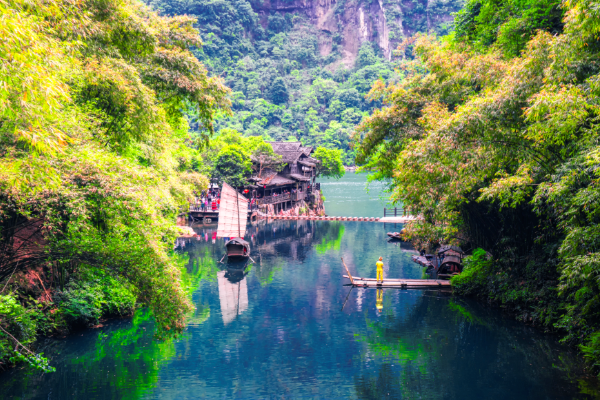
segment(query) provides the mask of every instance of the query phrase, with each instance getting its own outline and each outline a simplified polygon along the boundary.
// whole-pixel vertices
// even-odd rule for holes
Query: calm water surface
[[[252,227],[246,238],[251,241],[254,263],[243,272],[240,265],[217,264],[224,252],[222,239],[211,240],[216,226],[196,226],[197,238],[179,241],[177,250],[186,266],[184,279],[196,309],[182,338],[168,342],[153,341],[153,325],[147,314],[139,311],[133,320],[118,320],[61,340],[47,340],[45,351],[58,371],[41,375],[20,368],[0,375],[0,399],[138,399],[255,398],[353,398],[484,399],[552,399],[591,398],[596,391],[594,384],[584,379],[580,359],[567,348],[559,346],[554,338],[502,316],[498,311],[438,290],[383,290],[383,311],[376,311],[376,289],[350,289],[342,277],[341,257],[355,275],[374,276],[376,258],[383,256],[386,277],[422,278],[422,268],[410,261],[411,249],[386,242],[386,228],[381,223],[319,221],[277,221]]]
[[[333,216],[362,217],[383,217],[383,211],[384,207],[394,207],[386,201],[387,197],[384,191],[384,185],[380,182],[372,182],[367,185],[367,174],[364,173],[358,174],[351,172],[347,172],[344,177],[338,180],[334,179],[320,179],[321,184],[321,188],[325,197],[325,208],[328,215]]]

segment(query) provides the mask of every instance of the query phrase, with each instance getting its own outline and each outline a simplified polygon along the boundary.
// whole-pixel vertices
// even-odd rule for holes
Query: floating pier
[[[382,283],[378,284],[375,278],[369,278],[353,277],[351,284],[356,287],[374,287],[379,288],[402,287],[406,288],[427,287],[451,287],[450,281],[446,280],[432,279],[384,279]],[[343,275],[344,278],[351,279],[348,275]]]
[[[394,223],[406,223],[414,220],[418,218],[414,216],[399,216],[397,217],[385,217],[377,219],[381,222]]]
[[[342,258],[342,262],[348,274],[342,277],[349,279],[352,286],[357,287],[392,288],[423,288],[427,287],[430,288],[434,287],[439,288],[445,287],[450,289],[451,285],[449,280],[431,279],[385,279],[379,284],[376,279],[372,278],[353,277],[350,273],[348,268]]]

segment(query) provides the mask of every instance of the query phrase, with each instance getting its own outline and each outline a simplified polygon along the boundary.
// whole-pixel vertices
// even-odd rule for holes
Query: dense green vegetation
[[[416,61],[407,63],[405,81],[395,85],[376,84],[370,96],[382,100],[387,107],[376,110],[358,129],[357,163],[374,172],[375,178],[390,180],[394,198],[424,218],[408,225],[408,233],[417,244],[426,247],[442,242],[458,243],[475,250],[462,276],[453,280],[458,293],[473,294],[500,304],[528,323],[562,331],[566,342],[578,345],[595,368],[600,361],[600,275],[598,245],[600,198],[598,179],[600,146],[598,133],[600,60],[599,21],[597,2],[583,0],[560,2],[543,0],[510,2],[470,0],[458,17],[456,34],[443,38],[420,35],[415,44]]]
[[[219,78],[211,78],[202,64],[187,50],[190,45],[199,48],[197,32],[190,17],[161,18],[142,4],[131,0],[86,1],[78,4],[63,0],[30,2],[8,0],[0,2],[0,60],[0,209],[0,369],[21,359],[46,370],[50,368],[44,359],[27,348],[39,334],[50,334],[97,324],[102,316],[130,315],[136,306],[147,306],[156,322],[158,337],[182,331],[185,316],[192,308],[178,278],[181,265],[171,254],[176,233],[174,218],[195,190],[207,188],[207,179],[198,172],[199,149],[212,132],[215,113],[229,111],[228,90]],[[198,135],[189,136],[186,115],[195,114]]]
[[[261,24],[260,17],[248,0],[197,0],[186,2],[167,0],[150,0],[149,4],[162,13],[169,15],[188,14],[197,18],[203,46],[193,52],[214,75],[222,76],[232,91],[233,115],[218,119],[215,125],[216,130],[227,128],[234,129],[248,136],[262,136],[267,140],[300,140],[306,145],[342,150],[344,164],[354,165],[354,152],[350,147],[350,137],[354,127],[380,103],[364,98],[378,78],[388,82],[399,80],[399,75],[394,72],[395,63],[387,61],[376,44],[367,42],[362,45],[354,65],[346,68],[342,62],[342,34],[334,33],[332,52],[322,57],[319,51],[319,30],[303,14],[271,12]],[[425,11],[420,4],[405,17],[405,23],[416,30],[426,31]],[[458,2],[450,2],[444,7],[440,6],[439,13],[448,13],[457,9]],[[352,3],[338,2],[335,13],[340,14]],[[395,9],[390,5],[390,20],[401,15],[392,14]],[[434,28],[444,31],[448,30],[447,23]],[[344,28],[340,22],[340,31]]]

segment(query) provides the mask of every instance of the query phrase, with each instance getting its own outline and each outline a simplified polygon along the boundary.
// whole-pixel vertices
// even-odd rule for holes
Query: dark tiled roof
[[[298,162],[303,165],[311,167],[315,167],[317,165],[314,163],[308,162],[308,160],[299,160]]]
[[[266,169],[262,171],[261,178],[258,178],[256,174],[249,180],[255,181],[257,186],[269,186],[290,184],[294,184],[296,181],[291,180],[284,176],[278,174],[274,171],[270,169]]]
[[[313,151],[314,150],[313,147],[308,146],[306,147],[300,147],[300,149],[298,149],[306,155],[306,156],[310,156],[310,155]]]
[[[270,181],[271,182],[266,185],[276,185],[276,186],[289,184],[293,184],[296,182],[281,175],[276,174]]]
[[[272,144],[271,145],[275,153],[281,154],[281,152],[297,151],[301,148],[302,144],[301,142],[266,142],[270,144]]]
[[[275,153],[276,153],[282,156],[282,161],[288,164],[293,163],[297,161],[299,157],[303,156],[308,156],[312,153],[313,149],[312,147],[302,147],[302,142],[267,142],[270,143]]]
[[[464,254],[464,252],[460,247],[456,246],[450,246],[446,245],[439,248],[437,251],[438,254],[447,252],[448,251],[454,251],[461,254]]]
[[[279,153],[282,157],[282,161],[285,163],[292,163],[297,161],[297,159],[304,153],[297,151],[287,151],[285,152],[279,152]]]
[[[263,170],[260,177],[258,177],[258,173],[254,174],[249,180],[256,182],[257,185],[261,185],[268,184],[273,177],[278,174],[276,172],[270,169],[266,169],[264,170]]]
[[[310,178],[299,174],[290,174],[289,177],[296,180],[301,181],[310,181]]]

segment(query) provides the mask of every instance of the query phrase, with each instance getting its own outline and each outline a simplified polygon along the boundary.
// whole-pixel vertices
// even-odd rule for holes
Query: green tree
[[[283,165],[282,162],[282,156],[275,153],[270,143],[262,142],[254,149],[251,156],[251,160],[257,164],[258,177],[262,177],[262,172],[265,168],[269,168],[277,171],[280,170]]]
[[[345,174],[345,170],[342,159],[342,151],[338,149],[328,149],[324,147],[318,147],[312,156],[319,161],[317,168],[318,176],[333,177],[339,179]]]
[[[252,171],[252,164],[250,158],[240,146],[232,144],[225,147],[219,152],[216,158],[214,172],[214,177],[226,182],[234,187],[239,187],[247,184],[247,178],[249,178]]]
[[[279,104],[277,105],[283,104],[288,102],[289,96],[284,80],[280,76],[273,81],[272,87],[270,91],[272,100],[274,104]]]
[[[372,65],[376,64],[380,61],[376,55],[370,42],[364,42],[360,48],[356,59],[355,64],[356,69],[358,69]]]

